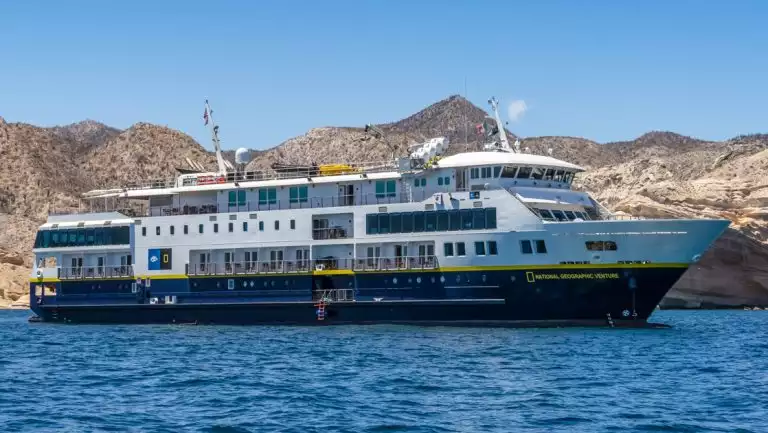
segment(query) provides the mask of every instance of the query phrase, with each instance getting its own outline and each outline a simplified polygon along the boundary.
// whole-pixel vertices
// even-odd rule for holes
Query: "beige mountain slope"
[[[575,137],[533,137],[523,139],[521,148],[577,163],[589,170],[578,177],[577,187],[588,189],[607,207],[639,216],[688,217],[717,216],[732,219],[733,226],[696,267],[687,273],[664,301],[669,304],[695,306],[768,305],[768,135],[745,136],[723,142],[707,142],[667,132],[652,132],[629,142],[601,144]],[[173,176],[175,167],[186,167],[185,156],[213,169],[216,159],[188,135],[164,127],[141,123],[121,132],[92,121],[60,128],[38,128],[30,125],[5,123],[0,117],[0,157],[4,163],[0,170],[0,304],[11,302],[25,293],[31,259],[30,248],[35,231],[53,202],[57,208],[76,205],[76,194],[97,186],[116,185],[153,178]],[[315,128],[276,147],[255,154],[249,168],[268,168],[274,162],[297,164],[388,160],[392,154],[404,155],[408,145],[436,136],[447,136],[452,144],[449,153],[480,149],[480,139],[474,130],[487,114],[460,96],[452,96],[400,121],[377,125],[385,137],[377,137],[361,128],[335,127]]]

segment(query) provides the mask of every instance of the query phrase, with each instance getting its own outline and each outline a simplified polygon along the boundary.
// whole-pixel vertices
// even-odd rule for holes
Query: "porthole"
[[[247,281],[243,281],[242,284],[243,287],[247,287]]]
[[[412,283],[412,278],[408,278],[408,282],[409,284]]]
[[[487,278],[486,275],[482,275],[482,282],[486,282]]]
[[[267,287],[268,286],[268,282],[266,281],[264,281],[264,287]]]
[[[443,276],[440,277],[440,282],[443,283],[445,283],[445,277]]]
[[[217,288],[220,288],[220,282],[217,282],[216,285]]]
[[[456,282],[459,283],[461,282],[461,278],[460,275],[457,275],[456,278]]]
[[[271,282],[271,286],[274,287],[275,286],[275,282],[273,279]]]
[[[288,280],[284,280],[284,286],[286,286],[287,288],[288,284]]]
[[[250,287],[254,287],[254,283],[255,285],[254,281],[250,281]]]
[[[396,285],[398,281],[396,277],[392,279],[393,284]]]
[[[419,284],[422,282],[421,277],[417,277],[416,282],[417,280],[418,285]],[[434,281],[434,278],[433,279]]]

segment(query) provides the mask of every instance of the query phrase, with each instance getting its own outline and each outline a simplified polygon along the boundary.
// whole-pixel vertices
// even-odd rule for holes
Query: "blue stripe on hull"
[[[617,320],[632,319],[631,312],[636,311],[638,320],[646,320],[666,293],[684,272],[685,268],[660,267],[648,268],[569,270],[439,272],[395,273],[318,276],[305,275],[205,278],[154,280],[148,290],[151,296],[177,295],[177,305],[151,305],[143,293],[131,294],[130,281],[68,281],[57,284],[57,295],[45,297],[41,305],[33,298],[32,310],[45,320],[56,321],[102,323],[185,323],[250,324],[273,323],[322,324],[335,323],[470,323],[595,321],[604,324],[607,313]],[[312,289],[354,289],[356,302],[335,302],[328,307],[328,319],[317,321],[312,295]],[[234,280],[234,287],[229,291],[229,280]]]

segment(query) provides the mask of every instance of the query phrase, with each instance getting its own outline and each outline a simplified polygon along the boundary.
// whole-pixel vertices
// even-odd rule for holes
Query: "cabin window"
[[[530,241],[528,240],[521,240],[520,242],[521,250],[522,254],[532,254],[533,252],[532,246]]]
[[[156,235],[160,236],[159,235],[161,234],[161,230],[160,226],[156,226]]]
[[[294,230],[296,227],[295,219],[291,219],[290,222],[290,229]]]
[[[379,214],[378,217],[378,229],[380,234],[385,234],[390,233],[390,219],[388,214]]]
[[[426,178],[416,178],[418,179],[414,179],[414,186],[417,187],[425,187],[426,185]]]
[[[218,223],[214,223],[213,225],[213,229],[214,233],[218,233]]]
[[[376,181],[375,185],[376,197],[379,198],[388,197],[392,197],[396,196],[396,181],[392,180],[387,181]]]
[[[584,244],[586,244],[586,249],[590,251],[617,251],[617,244],[613,241],[588,241]]]
[[[479,256],[484,256],[485,254],[485,242],[481,241],[476,241],[475,244],[475,254]]]
[[[279,230],[279,220],[275,220],[274,223],[274,228],[276,231]]]
[[[536,249],[536,253],[539,254],[546,254],[547,250],[546,245],[544,240],[535,240]]]
[[[170,235],[174,235],[175,233],[175,229],[173,225],[172,224],[169,228],[170,232]]]
[[[378,234],[378,215],[376,214],[367,214],[366,219],[366,226],[367,228],[366,233],[369,234]]]
[[[530,167],[520,167],[519,169],[516,177],[519,179],[528,179],[530,176],[532,172],[532,168]]]
[[[454,255],[454,247],[453,243],[444,243],[444,256],[449,257]]]
[[[478,179],[480,176],[480,172],[479,168],[471,168],[470,171],[470,178],[473,179]]]
[[[146,236],[147,232],[146,227],[142,227],[142,236]]]
[[[444,179],[444,185],[446,185],[446,186],[450,185],[450,176],[446,176]]]
[[[373,267],[377,266],[378,260],[380,257],[381,251],[380,247],[367,247],[367,264],[369,267]]]
[[[183,228],[183,234],[187,235],[188,233],[188,225],[184,225]]]
[[[552,213],[557,220],[560,221],[567,221],[567,219],[562,211],[558,210],[552,210]]]
[[[496,241],[488,241],[488,254],[491,255],[496,255],[498,254],[497,243]]]
[[[228,225],[228,230],[231,234],[234,230],[234,224],[231,222],[229,222]]]
[[[248,223],[249,222],[246,221],[242,222],[242,230],[243,232],[247,232],[248,230]]]
[[[438,177],[437,182],[438,186],[442,186],[444,181],[443,177]]]
[[[259,199],[259,205],[268,204],[275,204],[277,201],[277,195],[276,188],[265,188],[263,189],[259,189],[258,195]]]
[[[308,202],[308,186],[297,186],[295,187],[289,187],[289,199],[290,203]]]
[[[515,178],[517,173],[517,167],[511,166],[504,166],[501,173],[501,177],[504,178]]]
[[[259,221],[259,231],[264,231],[264,223],[263,221]]]
[[[204,226],[203,224],[199,224],[198,230],[200,234],[203,234],[204,232]]]
[[[456,243],[456,255],[459,256],[464,256],[466,255],[465,246],[464,242],[460,242]]]

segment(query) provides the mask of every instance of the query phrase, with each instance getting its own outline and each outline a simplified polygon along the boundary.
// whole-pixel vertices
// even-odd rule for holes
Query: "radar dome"
[[[235,160],[236,164],[246,164],[249,162],[250,158],[250,154],[247,148],[240,148],[236,150],[235,155]]]

